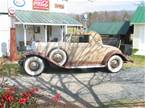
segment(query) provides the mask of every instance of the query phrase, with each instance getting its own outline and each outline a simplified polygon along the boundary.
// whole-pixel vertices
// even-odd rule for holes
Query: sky
[[[137,6],[142,2],[144,2],[145,5],[145,0],[89,0],[92,2],[90,2],[87,0],[68,0],[67,5],[67,12],[70,13],[81,14],[87,12],[102,11],[111,11],[116,10],[114,11],[125,10],[136,10]]]

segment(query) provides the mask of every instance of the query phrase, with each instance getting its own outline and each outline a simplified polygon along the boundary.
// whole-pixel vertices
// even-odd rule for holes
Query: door
[[[67,43],[67,47],[68,45],[67,49],[65,48],[68,54],[68,60],[67,65],[73,67],[86,66],[92,64],[92,60],[90,59],[93,58],[89,55],[91,55],[92,46],[89,42],[89,35],[82,35],[80,36],[72,36],[70,42],[71,43]]]
[[[52,27],[51,26],[47,26],[47,42],[51,42],[50,41],[52,34]]]

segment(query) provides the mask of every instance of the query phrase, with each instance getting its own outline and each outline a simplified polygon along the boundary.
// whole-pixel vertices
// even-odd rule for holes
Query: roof
[[[132,24],[138,23],[139,24],[145,23],[145,6],[144,5],[140,5],[139,7],[138,5],[137,11],[136,9],[135,13],[132,18],[131,21]]]
[[[72,17],[68,16],[70,15],[59,13],[48,12],[32,11],[26,11],[18,10],[15,15],[16,19],[20,21],[21,24],[32,25],[61,25],[76,26],[82,26],[81,23],[76,20]]]
[[[128,32],[129,28],[129,22],[127,21],[123,22],[93,22],[91,26],[89,27],[88,31],[94,31],[100,33],[98,34],[107,35],[124,35]]]

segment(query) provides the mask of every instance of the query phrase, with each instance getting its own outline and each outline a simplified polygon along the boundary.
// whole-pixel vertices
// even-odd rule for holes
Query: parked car
[[[49,64],[50,63],[58,66],[61,68],[71,69],[76,68],[93,68],[102,67],[106,68],[111,72],[116,72],[120,71],[123,66],[123,63],[128,61],[128,60],[121,51],[117,48],[112,46],[107,45],[103,45],[101,37],[98,33],[94,32],[90,32],[88,33],[70,34],[65,36],[62,42],[62,40],[57,42],[46,42],[48,43],[40,42],[36,43],[36,49],[32,51],[27,52],[21,60],[21,63],[26,73],[32,76],[38,75],[42,73],[44,70],[45,66]]]

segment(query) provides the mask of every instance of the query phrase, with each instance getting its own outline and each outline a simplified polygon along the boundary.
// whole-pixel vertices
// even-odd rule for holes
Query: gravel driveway
[[[32,77],[25,75],[13,76],[4,78],[8,80],[7,82],[12,85],[16,85],[22,88],[28,88],[32,86],[37,86],[40,90],[38,100],[39,98],[39,102],[45,102],[53,96],[53,91],[61,93],[62,97],[62,102],[66,103],[69,102],[77,105],[82,107],[83,108],[95,108],[96,106],[100,106],[104,103],[101,102],[108,102],[115,99],[135,99],[133,100],[142,99],[140,100],[145,99],[145,68],[130,68],[126,69],[124,69],[120,72],[118,73],[109,73],[103,72],[106,70],[99,69],[95,69],[75,70],[70,70],[50,69],[48,73],[43,73],[43,74],[37,77]]]

